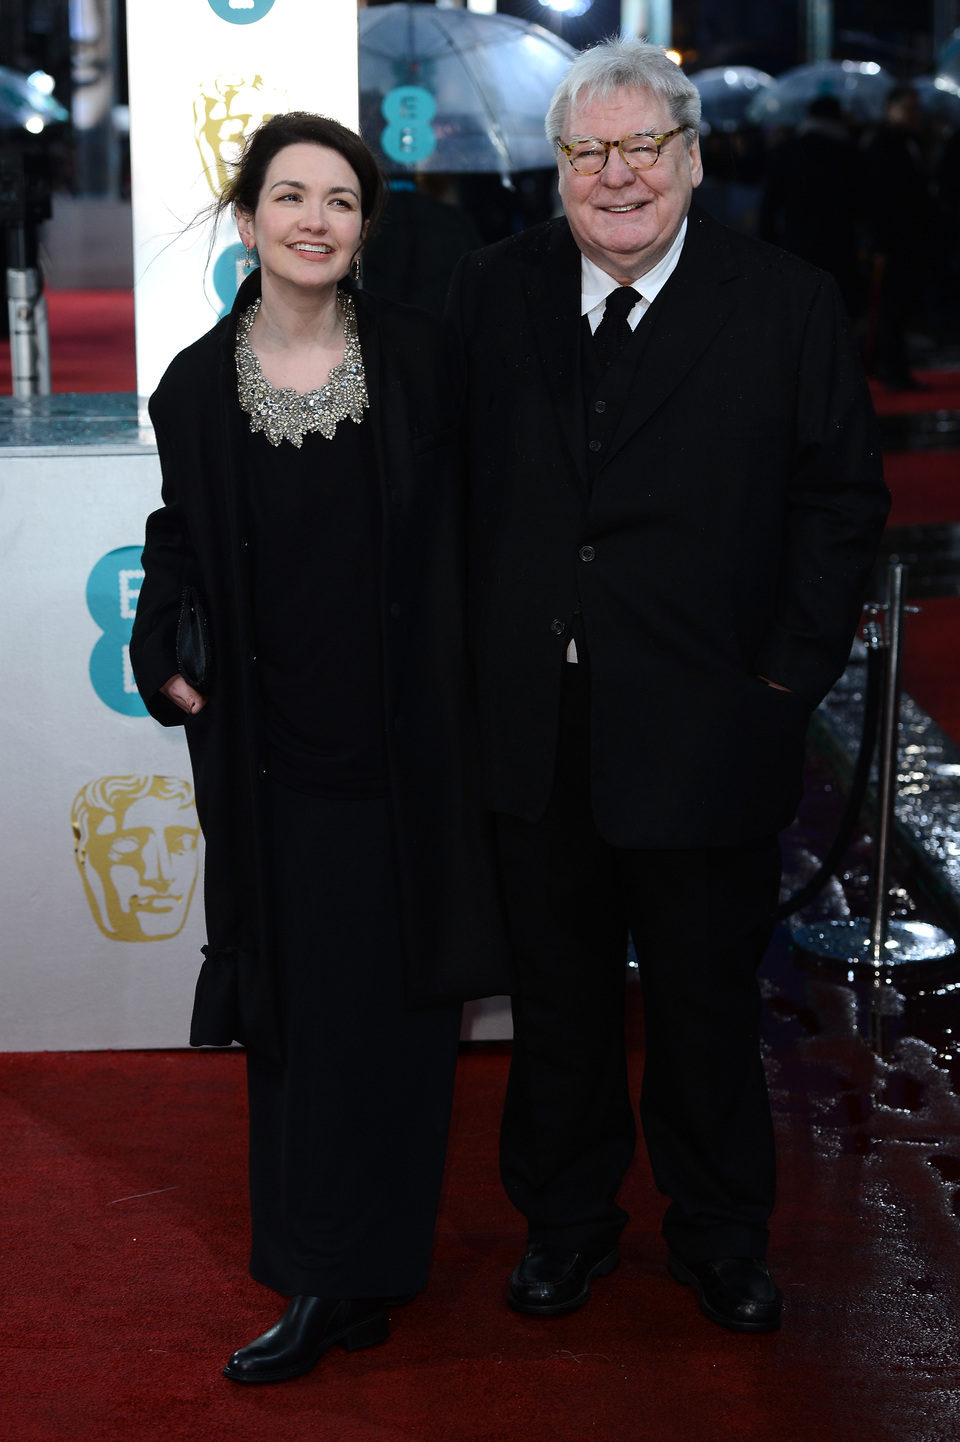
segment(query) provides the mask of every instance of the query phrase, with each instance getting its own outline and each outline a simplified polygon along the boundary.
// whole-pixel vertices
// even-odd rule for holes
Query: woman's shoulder
[[[198,378],[209,376],[212,363],[220,356],[231,331],[231,317],[227,316],[216,323],[210,330],[179,352],[170,363],[160,381],[158,389],[174,387],[185,384],[195,385]]]

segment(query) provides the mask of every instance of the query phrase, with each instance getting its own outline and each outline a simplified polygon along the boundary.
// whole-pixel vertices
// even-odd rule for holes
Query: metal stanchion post
[[[12,395],[19,397],[51,394],[49,337],[46,302],[42,292],[40,274],[34,267],[23,269],[8,268],[6,272],[10,341]]]
[[[878,969],[946,959],[957,951],[956,943],[944,930],[926,922],[890,920],[888,874],[898,774],[899,711],[906,566],[892,561],[888,569],[887,602],[881,609],[885,618],[884,635],[885,667],[880,756],[878,764],[878,815],[870,917],[830,921],[797,927],[792,940],[805,953],[829,960],[841,961],[849,967],[868,965]]]
[[[49,335],[46,306],[39,263],[38,227],[51,213],[49,161],[47,156],[3,149],[0,153],[0,223],[6,231],[6,291],[8,299],[12,385],[13,396],[24,397],[51,394]]]
[[[898,770],[899,713],[902,667],[902,638],[904,614],[904,565],[892,564],[888,570],[886,611],[887,631],[878,777],[879,784],[878,819],[870,924],[870,959],[876,964],[882,963],[889,934],[888,906],[889,844],[893,822]]]

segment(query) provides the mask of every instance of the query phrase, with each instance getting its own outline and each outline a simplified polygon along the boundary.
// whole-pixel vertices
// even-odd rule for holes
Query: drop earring
[[[255,247],[245,246],[245,255],[243,269],[246,272],[251,271],[254,267]]]

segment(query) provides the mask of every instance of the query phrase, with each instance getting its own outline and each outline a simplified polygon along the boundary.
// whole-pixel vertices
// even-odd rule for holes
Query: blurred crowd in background
[[[859,334],[870,373],[893,389],[919,386],[916,369],[932,356],[960,362],[960,28],[945,40],[935,35],[931,17],[952,0],[913,6],[837,4],[832,53],[855,57],[799,65],[802,1],[692,0],[672,5],[678,58],[702,92],[704,111],[702,139],[705,179],[696,199],[723,222],[787,248],[834,274]],[[131,287],[132,283],[125,0],[5,0],[0,10],[0,156],[13,148],[39,167],[54,203],[40,197],[41,256],[48,289]],[[449,273],[459,254],[543,219],[558,208],[554,167],[511,173],[391,174],[391,202],[380,241],[368,248],[366,284],[436,311],[442,305]],[[610,32],[622,15],[620,0],[545,9],[548,0],[498,0],[498,12],[538,23],[577,48]],[[362,13],[380,0],[357,0]],[[361,101],[364,88],[364,57],[361,43]],[[756,67],[774,63],[777,76]]]
[[[798,124],[767,127],[745,123],[729,130],[710,129],[702,140],[706,178],[699,199],[721,218],[797,254],[834,275],[851,318],[860,327],[868,371],[895,390],[920,386],[913,372],[914,357],[928,351],[960,353],[960,99],[954,113],[922,104],[922,91],[910,83],[893,83],[885,96],[882,117],[875,122],[856,119],[835,94],[825,93],[810,99]]]

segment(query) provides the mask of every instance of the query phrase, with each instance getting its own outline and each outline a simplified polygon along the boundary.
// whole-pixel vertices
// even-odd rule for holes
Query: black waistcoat
[[[640,361],[645,337],[641,320],[613,363],[606,368],[601,364],[587,316],[582,320],[581,343],[581,374],[584,394],[588,481],[591,495],[601,467],[618,428],[637,365]]]

